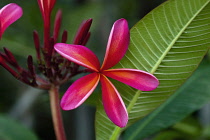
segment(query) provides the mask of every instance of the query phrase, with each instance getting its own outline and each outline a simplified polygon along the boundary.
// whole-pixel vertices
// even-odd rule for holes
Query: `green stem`
[[[119,127],[115,127],[115,128],[111,137],[110,140],[117,140],[118,139],[121,132],[121,128]]]
[[[56,137],[57,140],[66,140],[65,132],[63,124],[61,112],[59,102],[60,101],[59,98],[59,86],[52,85],[49,91],[51,110],[53,122],[54,128],[55,133]]]

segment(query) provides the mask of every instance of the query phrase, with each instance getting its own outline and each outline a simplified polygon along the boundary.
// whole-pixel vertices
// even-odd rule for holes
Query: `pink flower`
[[[124,68],[114,69],[109,69],[120,61],[125,54],[128,48],[129,42],[129,30],[127,21],[124,19],[118,19],[114,24],[111,31],[108,42],[105,57],[102,65],[100,68],[100,63],[96,55],[90,50],[84,46],[78,45],[73,45],[61,43],[57,43],[54,47],[56,51],[64,57],[73,62],[85,67],[89,69],[92,73],[85,76],[79,79],[72,84],[68,89],[62,98],[61,103],[62,109],[67,110],[75,109],[85,101],[89,97],[96,87],[100,80],[102,88],[102,100],[104,107],[105,111],[107,115],[113,123],[120,127],[125,127],[128,121],[128,114],[124,103],[119,93],[115,87],[107,77],[109,77],[119,81],[139,90],[146,91],[154,90],[158,85],[159,83],[156,77],[151,74],[141,70]]]
[[[10,25],[22,16],[23,12],[21,7],[14,3],[11,3],[5,6],[1,9],[0,10],[0,40],[2,36],[7,27]]]

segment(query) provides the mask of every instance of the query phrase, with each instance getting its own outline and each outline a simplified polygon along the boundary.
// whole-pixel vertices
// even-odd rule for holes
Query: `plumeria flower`
[[[63,110],[69,110],[77,108],[80,105],[89,97],[96,87],[100,80],[102,88],[102,100],[105,111],[107,115],[113,123],[120,127],[125,127],[128,121],[128,114],[124,103],[119,93],[115,87],[112,83],[107,77],[112,78],[139,90],[146,91],[154,90],[158,85],[159,83],[156,77],[151,74],[141,70],[124,68],[114,69],[109,69],[120,61],[125,54],[128,48],[129,42],[129,29],[127,21],[124,19],[118,19],[114,24],[111,31],[108,42],[105,57],[102,65],[100,68],[100,63],[97,57],[91,50],[84,46],[78,45],[73,45],[61,43],[57,43],[54,47],[56,51],[64,57],[71,61],[87,68],[88,68],[91,73],[79,79],[72,84],[68,89],[64,95],[61,100],[61,106]]]
[[[11,3],[5,6],[1,9],[0,10],[0,40],[2,36],[7,27],[17,20],[22,16],[23,12],[21,7],[14,3]]]

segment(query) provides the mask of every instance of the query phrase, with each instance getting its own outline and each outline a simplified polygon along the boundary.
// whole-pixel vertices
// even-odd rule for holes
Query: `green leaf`
[[[209,102],[210,102],[210,85],[209,83],[210,75],[208,74],[210,70],[210,62],[204,61],[199,68],[193,75],[190,79],[188,79],[186,83],[173,95],[168,100],[152,113],[150,115],[139,121],[126,130],[126,132],[124,138],[126,140],[132,140],[136,139],[139,140],[149,136],[154,133],[168,127],[181,120],[188,115],[194,111],[199,109],[205,104]]]
[[[178,139],[185,140],[183,137],[183,135],[179,133],[174,131],[169,130],[164,132],[163,132],[158,135],[157,137],[153,138],[153,140],[174,140]]]
[[[158,7],[151,12],[136,24],[131,30],[131,40],[128,52],[121,62],[115,67],[133,68],[147,71],[155,75],[159,79],[160,83],[159,87],[155,90],[148,92],[141,92],[121,83],[114,81],[115,85],[119,91],[127,107],[129,115],[129,121],[128,126],[147,115],[163,103],[181,86],[197,67],[206,53],[210,44],[210,0],[169,0]],[[119,136],[123,129],[116,126],[108,119],[101,104],[97,106],[96,119],[96,138],[99,140],[116,140]]]
[[[25,57],[25,59],[28,55],[32,55],[34,58],[35,54],[35,49],[33,47],[29,47],[24,44],[25,45],[21,44],[21,41],[19,42],[4,38],[4,39],[1,40],[0,47],[2,49],[4,47],[8,48],[13,54],[21,57]]]
[[[23,126],[10,118],[9,117],[4,115],[0,115],[0,139],[3,140],[38,140],[34,133],[33,133],[28,129]]]

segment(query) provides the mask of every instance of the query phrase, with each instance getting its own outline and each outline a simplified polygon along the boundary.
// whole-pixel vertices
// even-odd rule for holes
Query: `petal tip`
[[[126,127],[126,126],[128,122],[128,115],[125,117],[124,117],[120,123],[116,124],[118,126],[121,128]]]
[[[120,18],[122,19],[117,19],[119,20],[115,21],[115,23],[120,22],[125,22],[123,23],[128,24],[127,20],[123,18]]]
[[[62,109],[62,110],[69,111],[67,110],[72,110],[77,108],[77,106],[71,106],[64,104],[61,103],[60,105]]]
[[[66,110],[71,110],[76,108],[78,107],[74,105],[73,107],[72,104],[68,104],[62,97],[61,103],[60,101],[60,105],[62,109],[63,110],[68,111]]]
[[[153,75],[152,74],[153,78],[150,83],[148,87],[149,88],[147,88],[144,90],[142,91],[151,91],[156,89],[159,85],[159,80]]]
[[[14,3],[11,3],[4,6],[4,7],[0,9],[0,39],[2,35],[8,26],[9,26],[17,20],[22,16],[23,12],[22,8],[18,5]]]
[[[121,128],[126,127],[126,126],[128,122],[128,115],[126,110],[126,114],[125,112],[122,116],[122,113],[121,116],[116,117],[110,116],[112,115],[107,114],[110,120],[117,126]]]

